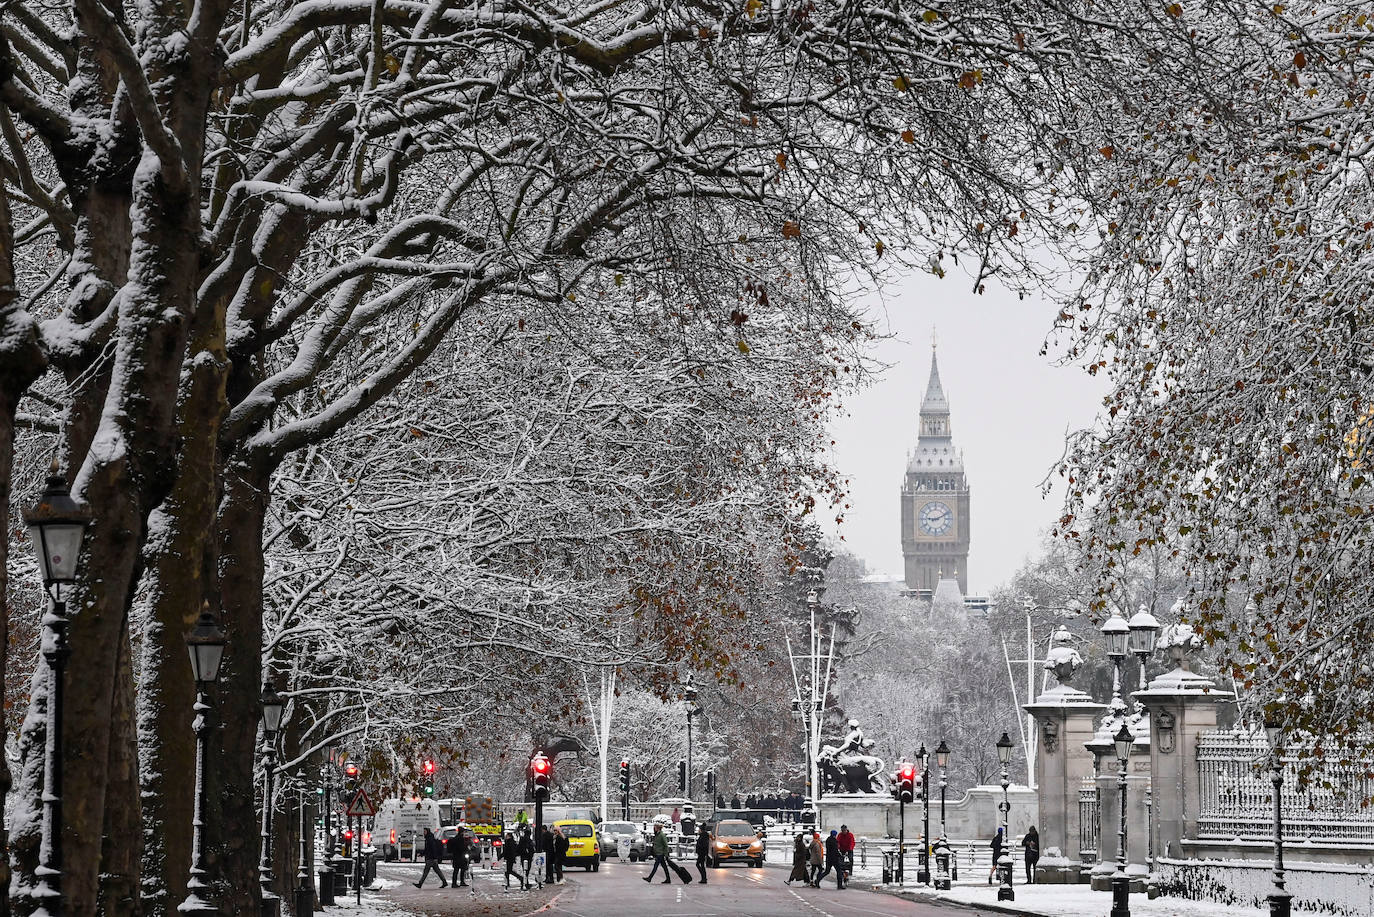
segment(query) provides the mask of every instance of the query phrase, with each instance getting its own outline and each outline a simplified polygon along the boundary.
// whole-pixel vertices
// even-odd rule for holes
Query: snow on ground
[[[996,886],[969,884],[955,886],[947,892],[904,890],[902,897],[913,897],[923,900],[948,900],[979,907],[1000,908],[1049,917],[1102,917],[1111,907],[1111,893],[1094,891],[1086,885],[1053,885],[1045,884],[1014,887],[1015,901],[998,902]],[[1218,903],[1163,897],[1151,901],[1144,895],[1130,895],[1131,917],[1268,917],[1267,909],[1223,905]]]
[[[361,905],[355,904],[355,897],[351,892],[346,899],[336,899],[336,903],[323,910],[331,917],[416,917],[416,913],[398,907],[380,898],[364,888]]]

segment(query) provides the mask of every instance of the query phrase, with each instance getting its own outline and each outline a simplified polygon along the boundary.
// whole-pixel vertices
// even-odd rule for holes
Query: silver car
[[[619,856],[622,844],[626,845],[625,849],[627,858],[631,863],[648,860],[648,844],[639,826],[627,821],[604,821],[597,828],[601,844],[601,860]]]

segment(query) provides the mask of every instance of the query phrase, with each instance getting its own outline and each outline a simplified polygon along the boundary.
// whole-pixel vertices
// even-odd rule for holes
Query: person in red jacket
[[[853,857],[855,846],[855,836],[851,833],[846,825],[842,825],[837,838],[838,846],[843,859],[843,868],[847,878],[853,873]]]

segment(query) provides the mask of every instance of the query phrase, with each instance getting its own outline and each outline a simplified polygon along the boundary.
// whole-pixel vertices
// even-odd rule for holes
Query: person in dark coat
[[[432,870],[441,882],[441,888],[446,888],[448,884],[443,875],[440,865],[443,858],[443,842],[433,834],[432,829],[426,828],[424,834],[424,857],[425,863],[420,880],[414,884],[416,888],[421,888]]]
[[[519,846],[517,838],[513,832],[508,832],[504,838],[501,857],[505,865],[505,888],[509,890],[512,875],[516,878],[517,886],[524,890],[529,887],[519,870]]]
[[[456,834],[447,842],[448,851],[452,866],[452,874],[451,883],[456,887],[467,887],[466,879],[468,874],[468,842],[464,828],[459,827]]]
[[[789,885],[794,881],[808,882],[809,876],[808,870],[809,854],[804,839],[805,835],[799,833],[795,838],[792,856],[792,867],[789,876],[784,883]]]
[[[521,865],[521,869],[527,889],[530,883],[529,876],[535,851],[530,829],[527,824],[521,829],[517,846]]]
[[[730,808],[737,810],[741,808],[740,800],[737,794],[732,796]]]
[[[703,886],[708,883],[706,868],[710,856],[711,838],[707,825],[701,824],[695,841],[696,864],[700,874],[700,881]]]
[[[553,836],[550,826],[544,824],[541,828],[541,834],[538,844],[538,851],[545,853],[545,884],[553,885],[555,878],[555,856]]]
[[[563,884],[564,879],[563,870],[567,853],[570,847],[570,842],[560,829],[555,827],[553,831],[554,852],[556,879],[557,884]]]
[[[992,867],[987,881],[991,886],[998,878],[998,872],[1001,858],[1004,848],[1004,842],[1003,829],[999,827],[996,834],[992,840],[990,845],[992,850]]]
[[[831,830],[824,842],[824,869],[820,872],[815,881],[815,885],[819,887],[821,880],[833,870],[836,872],[837,890],[845,888],[844,864],[843,855],[839,847],[837,831]]]
[[[1020,843],[1025,849],[1024,857],[1027,875],[1027,883],[1032,885],[1035,881],[1035,870],[1040,854],[1040,843],[1036,828],[1032,824]]]

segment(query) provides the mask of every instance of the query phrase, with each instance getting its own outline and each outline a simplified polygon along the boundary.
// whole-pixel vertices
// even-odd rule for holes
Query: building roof
[[[918,425],[918,443],[909,456],[907,471],[938,474],[945,473],[963,474],[964,468],[962,454],[953,444],[949,415],[950,411],[949,402],[941,382],[935,350],[933,346],[929,379],[920,410],[921,421]],[[933,427],[942,433],[931,433],[932,425],[925,422],[930,419],[938,419],[939,423]]]

